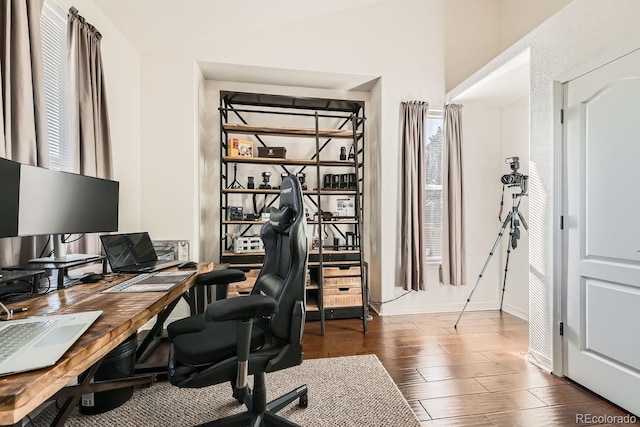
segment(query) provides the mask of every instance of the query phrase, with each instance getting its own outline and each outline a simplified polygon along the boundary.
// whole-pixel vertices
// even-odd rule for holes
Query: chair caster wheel
[[[299,398],[299,406],[303,408],[309,407],[308,406],[308,395],[306,394]]]

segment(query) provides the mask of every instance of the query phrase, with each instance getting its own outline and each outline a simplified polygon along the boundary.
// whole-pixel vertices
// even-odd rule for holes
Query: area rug
[[[302,408],[295,402],[280,411],[279,415],[303,426],[315,427],[334,426],[388,426],[419,427],[420,423],[399,390],[375,355],[365,355],[309,360],[299,366],[266,375],[266,379],[269,401],[303,384],[308,384],[308,408]],[[99,415],[81,415],[76,409],[65,425],[72,427],[119,426],[141,426],[166,427],[191,426],[245,410],[244,406],[237,403],[231,396],[229,383],[198,389],[180,389],[162,381],[149,387],[136,389],[133,397],[120,407]],[[33,421],[35,426],[47,426],[54,414],[49,410]]]

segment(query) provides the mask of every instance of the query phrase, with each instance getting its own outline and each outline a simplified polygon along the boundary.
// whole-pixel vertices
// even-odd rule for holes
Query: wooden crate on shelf
[[[362,295],[360,287],[357,287],[348,287],[326,288],[323,291],[323,299],[324,307],[328,308],[335,307],[341,307],[362,306]]]
[[[260,272],[260,269],[252,269],[244,273],[246,278],[244,281],[229,284],[228,293],[228,297],[233,297],[245,295],[249,295],[255,283]],[[310,279],[309,274],[307,274],[306,279],[306,285],[309,286],[311,282]]]
[[[323,268],[323,285],[325,289],[343,287],[359,287],[361,283],[360,268],[355,266],[349,268],[327,267]]]
[[[348,287],[360,287],[361,283],[360,268],[359,266],[352,266],[347,268],[331,267],[323,267],[323,285],[325,289],[329,288]],[[318,268],[311,270],[313,284],[318,282]]]

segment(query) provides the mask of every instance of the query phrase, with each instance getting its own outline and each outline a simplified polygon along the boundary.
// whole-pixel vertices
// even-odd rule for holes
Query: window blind
[[[67,51],[67,20],[66,13],[58,6],[47,1],[43,6],[41,18],[41,34],[43,54],[44,82],[46,106],[47,110],[47,127],[49,142],[50,163],[49,168],[56,170],[71,171],[73,162],[73,153],[71,141],[71,89],[68,74]]]
[[[443,146],[444,142],[443,131],[443,111],[438,109],[429,109],[426,123],[425,158],[425,181],[424,235],[426,259],[433,262],[442,260],[442,237],[443,229],[442,225],[443,201],[443,189],[442,185],[443,179]]]

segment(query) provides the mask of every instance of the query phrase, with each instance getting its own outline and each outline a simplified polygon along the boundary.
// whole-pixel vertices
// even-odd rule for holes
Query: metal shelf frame
[[[229,227],[239,230],[238,235],[243,236],[255,227],[263,225],[264,221],[226,220],[230,193],[251,196],[264,195],[265,207],[273,206],[279,198],[279,189],[257,189],[231,188],[230,166],[270,165],[279,166],[284,173],[293,174],[292,166],[300,167],[295,172],[302,172],[309,168],[315,168],[316,188],[303,191],[305,198],[318,212],[322,212],[322,198],[329,196],[354,196],[355,218],[326,221],[319,213],[316,219],[307,222],[315,225],[321,241],[324,226],[331,226],[334,235],[341,235],[346,241],[346,235],[341,227],[347,225],[352,228],[355,236],[354,249],[329,250],[322,245],[316,250],[310,252],[309,267],[318,269],[318,285],[309,291],[317,292],[317,317],[320,322],[321,334],[325,335],[325,324],[327,313],[330,318],[355,317],[354,312],[363,319],[363,332],[367,333],[368,307],[368,269],[364,257],[362,233],[364,226],[365,143],[364,134],[365,127],[364,102],[358,101],[299,97],[226,91],[220,91],[220,150],[221,172],[219,197],[221,209],[220,220],[220,247],[221,261],[238,268],[259,268],[264,255],[259,253],[231,254],[232,241],[228,236]],[[284,136],[308,139],[316,147],[309,159],[242,157],[227,156],[229,137],[235,134],[252,135],[258,146],[268,147],[262,136],[273,138]],[[362,307],[324,307],[323,296],[323,267],[357,267],[361,270],[359,275],[348,274],[343,277],[360,277]],[[355,188],[330,190],[321,188],[321,170],[326,167],[348,167],[355,175]],[[245,117],[253,114],[292,116],[313,119],[313,127],[292,128],[272,126],[252,126]],[[336,138],[350,140],[353,145],[354,158],[350,160],[320,160],[320,154]],[[340,119],[337,129],[320,129],[318,121],[322,118]],[[275,116],[272,123],[277,123],[279,119]]]

